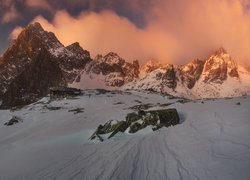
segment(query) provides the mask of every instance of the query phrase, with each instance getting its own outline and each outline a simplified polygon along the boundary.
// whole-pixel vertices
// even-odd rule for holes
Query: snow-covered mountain
[[[194,60],[190,63],[184,66],[176,66],[168,64],[164,65],[160,64],[159,62],[151,61],[141,68],[140,78],[139,78],[132,82],[125,85],[124,88],[127,89],[143,89],[152,90],[177,96],[196,99],[197,98],[213,98],[232,97],[245,95],[250,93],[250,73],[243,67],[237,64],[227,52],[224,48],[220,48],[212,54],[209,58],[204,61],[197,59]]]
[[[27,26],[0,59],[0,102],[2,102],[2,107],[7,107],[28,104],[47,94],[50,86],[69,86],[84,89],[94,89],[98,88],[113,89],[146,89],[188,98],[214,98],[238,96],[249,94],[250,90],[250,73],[242,67],[237,64],[223,48],[219,49],[206,60],[204,61],[197,59],[184,66],[179,66],[168,64],[162,64],[155,60],[150,61],[141,68],[138,61],[128,62],[115,53],[111,52],[104,56],[98,54],[94,60],[92,60],[88,51],[83,49],[77,42],[65,47],[56,37],[52,32],[45,31],[39,23],[34,23]]]
[[[87,88],[99,88],[112,89],[123,86],[125,84],[132,81],[137,78],[138,78],[139,74],[139,62],[136,60],[131,63],[126,62],[125,60],[120,57],[115,53],[111,52],[104,56],[101,55],[97,55],[95,59],[87,64],[86,66],[72,84],[69,84],[69,86],[77,87],[82,89]]]
[[[63,46],[52,32],[48,32],[43,29],[39,23],[35,23],[29,25],[22,31],[18,37],[3,55],[0,67],[0,100],[2,100],[2,106],[10,106],[26,104],[32,102],[42,96],[46,95],[50,86],[66,85],[67,83],[72,81],[80,70],[85,67],[85,64],[91,60],[88,52],[84,50],[76,43],[70,46],[66,47]]]
[[[137,60],[132,63],[127,63],[115,53],[110,53],[103,57],[99,55],[95,60],[92,60],[89,52],[83,49],[77,42],[65,47],[56,37],[52,32],[45,31],[39,23],[34,23],[27,26],[0,59],[0,103],[2,100],[2,107],[7,107],[28,104],[47,94],[50,87],[53,86],[65,86],[70,85],[89,88],[94,84],[96,89],[99,84],[101,88],[108,87],[118,87],[137,78],[139,73],[139,64]],[[97,79],[101,79],[101,82],[95,81],[94,82],[93,77],[99,77]]]

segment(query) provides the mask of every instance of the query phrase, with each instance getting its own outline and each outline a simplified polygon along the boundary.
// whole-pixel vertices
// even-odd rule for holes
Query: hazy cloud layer
[[[20,15],[16,9],[14,5],[11,5],[9,11],[8,11],[3,15],[2,20],[3,23],[7,23],[17,19],[20,18]]]
[[[52,7],[47,0],[25,0],[25,4],[26,3],[28,7],[35,8],[39,8],[43,9],[52,10]]]
[[[16,7],[16,5],[14,1],[10,0],[1,0],[0,3],[0,13],[1,17],[0,19],[1,23],[8,23],[10,22],[21,18],[21,14],[18,11]]]
[[[250,57],[250,23],[249,4],[249,0],[209,0],[205,1],[195,0],[176,0],[148,1],[144,4],[140,4],[138,0],[133,3],[128,3],[131,1],[126,1],[123,5],[128,7],[124,10],[131,10],[131,14],[137,14],[133,12],[139,12],[145,21],[146,27],[140,28],[128,18],[117,14],[113,8],[116,1],[110,1],[106,5],[109,10],[93,11],[84,11],[80,14],[74,17],[64,10],[57,11],[52,22],[49,22],[41,16],[36,17],[33,21],[38,21],[43,25],[46,30],[53,31],[64,44],[68,45],[78,40],[84,48],[90,51],[93,57],[97,54],[104,54],[110,51],[116,52],[128,60],[139,59],[142,63],[151,58],[158,59],[166,63],[172,63],[183,64],[189,61],[193,58],[205,58],[217,48],[223,46],[229,51],[232,56],[243,63],[247,63]],[[74,3],[90,3],[90,1],[74,1]],[[96,2],[100,1],[94,0],[92,6],[97,6]]]
[[[8,38],[11,39],[16,39],[19,34],[20,34],[23,29],[23,28],[19,26],[15,28],[10,34]]]

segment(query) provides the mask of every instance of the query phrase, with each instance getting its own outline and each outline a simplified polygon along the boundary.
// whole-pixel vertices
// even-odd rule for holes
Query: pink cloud
[[[16,39],[23,29],[23,28],[19,26],[17,27],[10,33],[9,38],[9,39],[13,40]]]
[[[52,8],[48,2],[46,1],[48,0],[26,0],[26,3],[29,7],[38,8],[50,10],[52,10]]]
[[[49,23],[47,20],[40,16],[39,16],[33,20],[41,23],[43,27],[49,31],[55,32],[56,35],[66,46],[78,40],[84,48],[90,51],[93,57],[98,54],[105,54],[111,51],[116,52],[126,59],[131,61],[135,59],[139,59],[144,62],[152,57],[161,59],[170,60],[174,58],[176,52],[172,49],[177,47],[177,45],[174,38],[166,32],[153,28],[149,28],[145,30],[140,29],[127,19],[119,16],[111,11],[104,11],[100,13],[89,12],[80,14],[77,18],[72,17],[65,11],[60,11],[56,13],[53,23]]]
[[[211,0],[207,1],[189,0],[191,1],[179,0],[174,1],[166,0],[153,4],[149,11],[143,12],[146,19],[147,27],[141,29],[136,26],[126,18],[122,17],[111,11],[103,11],[98,13],[92,12],[82,12],[78,17],[73,17],[65,11],[57,11],[52,22],[48,22],[45,18],[38,16],[33,21],[39,21],[45,29],[55,32],[58,37],[66,46],[78,40],[84,48],[90,51],[93,57],[97,54],[104,54],[110,51],[116,52],[128,60],[140,59],[142,64],[146,61],[152,58],[157,59],[165,63],[171,63],[184,64],[195,58],[204,58],[210,54],[218,47],[224,46],[234,58],[242,63],[248,63],[250,56],[250,14],[246,13],[243,5],[242,0]],[[136,5],[133,9],[137,9]]]
[[[3,15],[1,19],[1,22],[4,23],[8,23],[12,21],[16,20],[22,17],[20,13],[18,12],[14,3],[10,0],[3,0],[3,1],[0,7],[0,10],[3,11]],[[3,10],[6,9],[8,10]]]

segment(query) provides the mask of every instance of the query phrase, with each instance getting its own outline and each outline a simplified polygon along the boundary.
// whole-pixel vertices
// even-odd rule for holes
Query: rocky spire
[[[220,47],[213,55],[211,55],[205,62],[203,73],[203,76],[204,82],[210,82],[221,83],[229,77],[227,76],[234,77],[239,77],[238,72],[238,66],[237,64],[227,52],[224,48]]]
[[[221,47],[216,50],[213,54],[216,55],[228,54],[224,47],[221,46]]]

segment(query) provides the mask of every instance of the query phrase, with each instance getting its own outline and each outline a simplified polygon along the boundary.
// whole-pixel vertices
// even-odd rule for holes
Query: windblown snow
[[[250,97],[231,98],[216,100],[198,100],[180,104],[179,99],[141,91],[108,92],[102,93],[92,90],[85,90],[84,95],[77,98],[51,101],[46,97],[35,103],[14,111],[0,110],[0,179],[23,179],[27,180],[40,179],[128,179],[168,179],[172,180],[183,179],[195,179],[246,180],[250,179],[250,111]],[[133,112],[131,107],[141,104],[152,104],[152,109],[177,108],[181,119],[181,124],[168,128],[163,128],[154,132],[149,128],[142,130],[135,134],[119,133],[112,138],[103,142],[87,140],[98,126],[110,120],[123,120],[127,113]],[[17,116],[23,121],[10,127],[4,125],[12,116]],[[84,108],[84,112],[76,114],[70,111],[76,108]],[[173,104],[167,106],[168,102]]]

